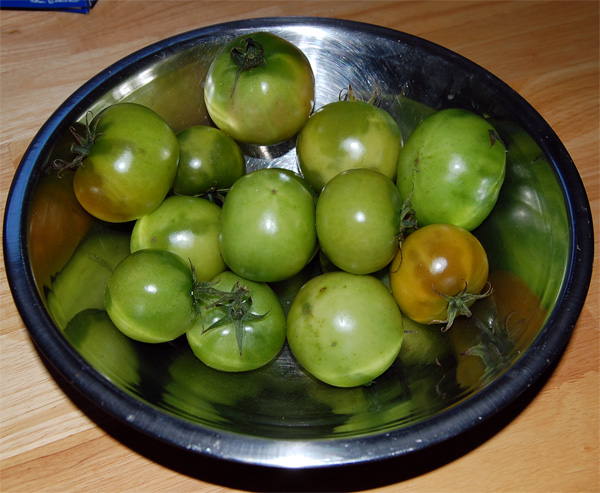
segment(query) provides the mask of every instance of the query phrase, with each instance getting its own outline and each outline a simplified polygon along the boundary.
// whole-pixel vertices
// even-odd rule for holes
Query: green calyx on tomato
[[[53,168],[59,170],[59,176],[61,172],[67,169],[74,170],[78,168],[84,159],[89,153],[96,139],[97,134],[98,118],[94,119],[90,122],[90,118],[93,116],[91,110],[86,113],[84,132],[82,136],[73,125],[69,127],[69,131],[77,143],[71,145],[70,149],[72,153],[77,155],[73,160],[69,161],[62,159],[56,159],[53,163]]]
[[[462,316],[471,317],[471,310],[468,308],[473,305],[477,300],[488,297],[492,292],[491,286],[484,292],[478,294],[468,292],[468,283],[465,281],[463,290],[458,293],[453,295],[449,295],[439,292],[432,285],[432,289],[443,299],[447,302],[447,316],[446,320],[436,320],[435,322],[447,324],[442,329],[443,332],[447,331],[452,325],[457,316]]]
[[[244,285],[240,286],[237,282],[231,291],[221,291],[213,287],[214,283],[200,285],[194,288],[194,296],[197,301],[213,298],[217,297],[217,300],[205,306],[206,310],[216,307],[220,307],[223,311],[223,315],[207,327],[202,330],[203,334],[210,330],[230,324],[234,324],[236,337],[240,358],[242,355],[242,346],[246,323],[261,320],[269,313],[260,314],[256,314],[251,311],[252,305],[252,298],[248,288]]]
[[[231,49],[230,54],[231,60],[239,67],[235,79],[232,89],[232,95],[235,90],[239,76],[243,72],[265,64],[264,54],[264,50],[263,46],[251,37],[248,37],[243,40],[243,48],[236,46]]]
[[[286,334],[286,318],[284,310],[275,292],[265,283],[251,281],[243,278],[231,271],[225,271],[195,290],[195,294],[201,306],[198,316],[186,334],[189,345],[197,358],[209,367],[222,371],[235,372],[254,370],[269,363],[281,350],[285,342]]]

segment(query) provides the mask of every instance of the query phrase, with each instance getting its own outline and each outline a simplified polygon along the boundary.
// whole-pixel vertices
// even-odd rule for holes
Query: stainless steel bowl
[[[373,25],[323,18],[267,18],[228,23],[195,30],[152,44],[105,69],[69,97],[43,125],[22,159],[9,194],[4,221],[4,252],[8,279],[20,314],[40,351],[65,378],[105,411],[141,432],[195,453],[245,463],[290,468],[302,468],[359,463],[405,455],[461,435],[501,412],[552,367],[567,342],[582,307],[590,281],[593,252],[592,220],[584,187],[567,151],[547,123],[525,100],[487,71],[454,53],[419,38]],[[115,260],[127,254],[129,225],[114,226],[94,220],[76,206],[68,178],[45,172],[54,159],[65,156],[69,125],[84,122],[86,113],[122,100],[147,104],[165,118],[176,131],[195,124],[209,124],[203,100],[202,83],[209,64],[219,47],[233,36],[265,29],[290,40],[306,53],[316,74],[316,107],[337,99],[340,91],[351,83],[357,94],[381,93],[381,103],[398,121],[405,137],[431,111],[448,107],[462,107],[492,118],[508,146],[507,178],[496,208],[476,233],[488,251],[492,271],[516,274],[540,303],[522,315],[537,319],[499,366],[461,386],[457,357],[442,359],[439,364],[408,366],[398,361],[376,384],[365,388],[339,389],[320,383],[300,369],[286,349],[273,364],[251,373],[234,375],[216,372],[202,365],[180,341],[154,346],[131,342],[103,321],[102,312],[95,312],[93,329],[65,337],[64,327],[74,314],[84,309],[100,309],[106,269],[92,259],[100,257]],[[298,170],[293,145],[245,148],[248,169],[277,166]],[[293,297],[294,287],[277,285],[285,305]]]

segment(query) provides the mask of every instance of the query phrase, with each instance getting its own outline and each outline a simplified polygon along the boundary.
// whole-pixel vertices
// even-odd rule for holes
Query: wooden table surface
[[[11,299],[3,263],[0,267],[1,297],[1,380],[0,491],[180,491],[217,492],[233,490],[260,491],[355,491],[376,489],[380,491],[501,491],[552,492],[599,491],[599,281],[596,269],[586,302],[567,349],[551,374],[492,423],[436,452],[366,466],[312,471],[272,471],[189,455],[146,438],[104,414],[73,390],[43,359],[36,350]],[[253,1],[99,0],[90,14],[1,10],[1,187],[3,208],[12,176],[30,140],[55,108],[84,82],[115,61],[155,41],[199,27],[230,20],[266,16],[311,15],[349,19],[382,25],[426,38],[462,54],[494,73],[527,99],[553,127],[570,152],[585,183],[598,228],[599,198],[599,5],[598,1],[460,2]]]

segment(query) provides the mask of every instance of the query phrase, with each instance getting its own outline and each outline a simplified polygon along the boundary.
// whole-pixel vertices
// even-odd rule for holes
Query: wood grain
[[[38,354],[11,299],[3,263],[0,272],[0,400],[0,491],[8,491],[305,491],[509,491],[538,492],[599,491],[599,400],[600,296],[597,264],[588,297],[570,342],[553,371],[493,422],[432,452],[427,451],[408,458],[363,466],[312,471],[274,471],[191,456],[141,435],[109,417],[70,387]],[[597,227],[599,215],[599,5],[597,1],[438,2],[344,1],[261,1],[99,0],[90,14],[0,10],[1,42],[0,146],[2,203],[4,207],[13,173],[33,136],[54,110],[84,82],[115,61],[155,41],[210,24],[252,17],[296,15],[335,17],[382,25],[426,38],[466,56],[501,78],[530,102],[552,126],[569,151],[585,183]],[[595,235],[596,252],[600,243]]]

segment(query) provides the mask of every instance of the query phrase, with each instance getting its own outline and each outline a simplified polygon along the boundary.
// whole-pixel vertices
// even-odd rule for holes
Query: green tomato
[[[409,197],[416,214],[417,223],[421,226],[438,223],[454,224],[470,231],[479,226],[490,213],[496,203],[505,175],[506,149],[491,123],[474,113],[460,109],[445,109],[432,114],[421,122],[410,135],[400,153],[397,174],[397,185],[403,198]]]
[[[236,140],[247,144],[260,145],[271,145],[283,142],[297,134],[305,123],[314,105],[314,75],[309,61],[300,49],[283,38],[267,32],[258,32],[237,37],[223,47],[210,65],[205,82],[204,93],[207,110],[214,123],[222,130]]]
[[[168,342],[184,334],[191,326],[196,315],[192,275],[189,264],[176,254],[165,250],[153,249],[146,249],[134,252],[117,265],[109,278],[105,295],[105,304],[107,313],[117,328],[127,336],[140,342],[155,343]]]
[[[340,271],[320,275],[307,282],[299,291],[289,311],[287,332],[288,344],[294,356],[305,369],[319,380],[338,387],[352,387],[367,384],[384,373],[398,356],[403,340],[403,325],[402,316],[391,294],[383,284],[372,276],[361,276]]]
[[[222,209],[220,239],[220,245],[223,258],[230,269],[246,279],[262,282],[273,282],[288,279],[302,270],[312,258],[316,252],[315,207],[314,196],[297,175],[290,171],[276,168],[269,168],[255,171],[243,176],[231,188],[227,195]]]
[[[171,196],[166,199],[156,210],[137,220],[132,231],[130,245],[131,253],[141,249],[154,248],[168,250],[175,253],[194,266],[197,281],[207,281],[227,268],[220,254],[219,239],[221,208],[217,205],[203,198],[187,196]]]
[[[221,189],[227,189],[240,177],[246,172],[244,156],[240,148],[232,138],[217,128],[201,125],[182,130],[176,134],[179,143],[180,153],[178,168],[173,184],[173,189],[176,194],[185,195],[202,195],[214,188]]]
[[[223,371],[234,372],[254,370],[267,364],[280,352],[285,342],[286,334],[286,317],[278,297],[267,284],[249,281],[227,270],[214,278],[211,283],[216,290],[227,293],[239,293],[239,298],[235,297],[232,304],[222,302],[223,296],[216,294],[216,302],[205,302],[205,306],[193,326],[187,333],[187,340],[196,357],[208,366]]]
[[[176,136],[167,123],[156,113],[147,107],[133,103],[118,103],[102,110],[90,123],[85,142],[73,146],[73,150],[82,156],[81,165],[77,167],[73,183],[75,194],[79,202],[89,213],[102,220],[110,222],[125,222],[135,220],[157,208],[169,192],[176,173],[179,156],[179,146]]]
[[[398,250],[403,207],[399,192],[392,181],[380,172],[365,168],[354,168],[341,173],[328,182],[319,197],[316,209],[316,227],[320,246],[327,258],[340,269],[356,274],[366,274],[375,272],[383,268],[391,261]]]
[[[402,137],[398,125],[387,111],[372,104],[357,100],[344,100],[325,105],[313,114],[301,131],[298,137],[296,150],[301,173],[316,191],[320,192],[327,182],[342,171],[358,167],[374,169],[391,179],[395,179],[399,154],[402,147]]]

